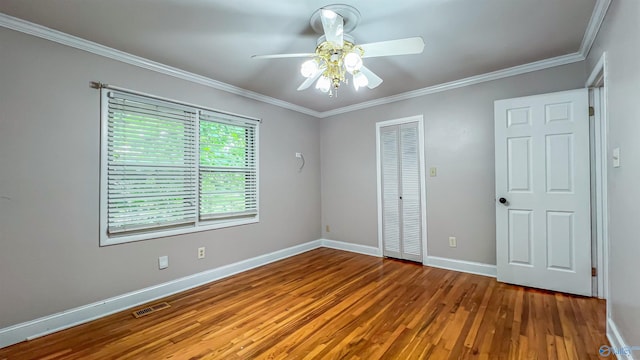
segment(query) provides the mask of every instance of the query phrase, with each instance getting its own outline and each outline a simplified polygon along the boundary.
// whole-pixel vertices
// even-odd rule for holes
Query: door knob
[[[503,197],[501,197],[500,199],[499,197],[499,201],[501,204],[505,204],[507,203],[507,199]]]

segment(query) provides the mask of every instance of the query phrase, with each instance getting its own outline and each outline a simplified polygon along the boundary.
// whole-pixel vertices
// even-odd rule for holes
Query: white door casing
[[[378,190],[379,236],[383,255],[403,259],[422,262],[423,258],[423,250],[426,246],[424,186],[423,133],[422,116],[381,122],[377,124]]]
[[[608,299],[608,276],[608,205],[607,182],[607,128],[607,73],[608,65],[606,52],[604,52],[593,69],[585,84],[593,93],[594,121],[593,128],[594,150],[595,160],[592,164],[595,174],[595,184],[591,184],[595,189],[595,196],[592,200],[592,205],[595,209],[596,247],[597,288],[595,292],[599,298]],[[609,307],[611,303],[607,301],[607,313],[610,314]]]
[[[497,279],[504,282],[588,296],[592,295],[591,270],[590,180],[588,95],[587,88],[570,91],[495,101],[495,139]],[[503,205],[501,198],[507,200]]]

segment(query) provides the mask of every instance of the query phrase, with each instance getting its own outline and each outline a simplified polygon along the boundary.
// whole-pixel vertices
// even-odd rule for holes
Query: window
[[[101,218],[101,246],[190,232],[258,222],[258,164],[257,143],[258,121],[243,117],[194,106],[111,89],[102,89]]]

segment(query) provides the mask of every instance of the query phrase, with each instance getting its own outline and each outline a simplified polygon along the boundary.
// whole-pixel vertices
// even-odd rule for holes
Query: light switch
[[[452,247],[457,247],[457,242],[456,237],[451,236],[450,238],[449,236],[449,246]]]
[[[437,168],[435,167],[431,167],[430,170],[430,177],[436,177],[437,175]]]
[[[159,269],[164,269],[168,267],[168,256],[160,256],[158,259]]]
[[[616,168],[620,167],[620,148],[618,147],[619,148],[614,148],[612,152],[613,167]]]

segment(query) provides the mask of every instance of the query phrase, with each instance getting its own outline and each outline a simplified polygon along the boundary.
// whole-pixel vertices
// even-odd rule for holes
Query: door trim
[[[596,208],[596,220],[597,226],[596,237],[597,259],[597,287],[596,294],[598,298],[607,299],[609,290],[608,267],[609,258],[608,251],[609,244],[608,227],[608,190],[607,183],[608,171],[607,167],[608,161],[608,146],[607,142],[608,136],[607,108],[608,70],[607,53],[603,52],[599,60],[592,70],[585,84],[587,88],[594,89],[601,88],[601,91],[594,91],[594,103],[589,105],[594,106],[595,134],[595,145],[596,155],[595,165],[596,187],[596,192],[593,204]],[[609,303],[607,301],[607,313],[610,314]]]
[[[418,147],[419,157],[420,179],[420,188],[421,194],[420,198],[422,237],[422,263],[427,265],[427,233],[426,210],[426,185],[424,139],[424,124],[423,115],[416,115],[408,117],[378,122],[376,124],[376,160],[377,182],[377,200],[378,234],[378,245],[379,253],[383,255],[384,249],[383,241],[382,216],[382,177],[380,160],[381,156],[380,131],[382,127],[394,125],[398,125],[417,122],[418,124]]]

